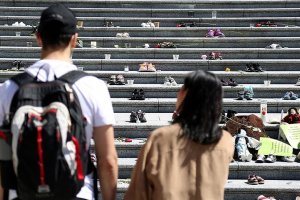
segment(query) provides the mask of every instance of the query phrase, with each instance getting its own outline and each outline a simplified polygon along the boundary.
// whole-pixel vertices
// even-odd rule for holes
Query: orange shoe
[[[147,66],[149,65],[145,62],[141,64],[139,64],[140,68],[139,66],[139,72],[147,72],[148,71],[148,67]]]
[[[149,63],[147,67],[148,68],[147,71],[150,72],[156,72],[156,70],[155,65],[154,65],[151,63]]]

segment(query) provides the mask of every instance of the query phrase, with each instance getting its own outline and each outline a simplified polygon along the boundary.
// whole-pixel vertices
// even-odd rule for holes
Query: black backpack
[[[74,90],[72,88],[72,84],[88,74],[81,71],[72,71],[59,78],[49,82],[40,82],[26,72],[15,76],[11,78],[19,87],[13,98],[10,108],[10,114],[9,121],[5,123],[10,127],[10,132],[12,149],[12,164],[6,163],[6,167],[13,167],[13,171],[15,176],[15,181],[10,177],[8,183],[5,183],[8,179],[9,174],[7,168],[2,167],[3,185],[12,188],[16,188],[20,199],[25,200],[69,200],[73,199],[83,186],[85,175],[91,172],[92,166],[86,140],[85,125],[86,122],[83,116],[79,102]],[[3,174],[5,168],[7,175]]]

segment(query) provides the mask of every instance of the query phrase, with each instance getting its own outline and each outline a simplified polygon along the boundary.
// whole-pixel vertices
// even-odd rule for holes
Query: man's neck
[[[68,49],[63,49],[61,50],[42,50],[41,55],[41,59],[44,60],[42,59],[58,60],[67,62],[71,63],[71,57],[70,59],[71,51]]]

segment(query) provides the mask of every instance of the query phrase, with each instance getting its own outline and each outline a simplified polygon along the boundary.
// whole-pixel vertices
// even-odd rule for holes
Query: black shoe
[[[221,80],[222,86],[228,86],[228,82],[223,80],[222,78]]]
[[[144,89],[140,89],[138,93],[137,98],[139,100],[145,100],[145,94],[143,90]]]
[[[244,96],[244,91],[240,91],[239,93],[238,91],[238,96],[237,100],[243,100]]]
[[[245,71],[248,72],[255,72],[254,68],[252,63],[250,63],[246,64],[246,66]]]
[[[228,82],[228,86],[230,86],[234,87],[238,85],[236,82],[237,81],[234,81],[231,77]]]
[[[116,75],[111,75],[110,78],[107,83],[110,85],[116,85]]]
[[[139,100],[138,95],[139,97],[139,93],[137,89],[133,89],[135,90],[132,92],[131,100]]]
[[[261,64],[256,63],[252,65],[255,72],[263,72],[264,71],[260,65]]]
[[[147,122],[146,118],[145,117],[145,113],[143,111],[139,110],[137,113],[138,117],[140,122],[143,123]]]
[[[227,119],[229,119],[233,117],[237,114],[237,112],[233,110],[228,110],[227,113]]]
[[[24,70],[24,63],[23,62],[19,60],[16,60],[12,62],[12,65],[18,70]]]
[[[138,119],[138,114],[134,111],[132,111],[130,115],[130,122],[136,123]]]
[[[251,96],[250,92],[246,91],[244,94],[244,98],[247,100],[252,100],[252,94]]]

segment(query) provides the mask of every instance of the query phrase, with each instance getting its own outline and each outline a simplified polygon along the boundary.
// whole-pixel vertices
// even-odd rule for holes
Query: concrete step
[[[137,27],[103,27],[103,24],[98,23],[100,24],[96,27],[84,27],[79,29],[79,37],[110,37],[114,36],[118,33],[128,32],[131,37],[194,37],[205,36],[209,28],[214,28],[214,25],[206,24],[200,25],[204,27],[170,27],[148,28],[143,28],[139,23]],[[300,37],[300,27],[250,27],[248,24],[248,27],[218,27],[225,33],[227,37],[265,37],[266,39],[269,37]],[[17,32],[21,32],[21,36],[29,36],[32,32],[32,26],[22,27],[11,26],[12,23],[6,26],[0,23],[0,36],[15,36]],[[116,23],[115,26],[119,26]]]
[[[176,27],[176,24],[182,22],[195,22],[200,26],[223,27],[249,27],[250,23],[256,23],[262,21],[271,21],[276,22],[276,24],[283,27],[288,26],[300,26],[300,17],[259,17],[227,18],[160,18],[154,17],[150,18],[140,17],[77,17],[78,20],[83,20],[86,27],[101,27],[107,21],[112,21],[116,26],[127,27],[140,27],[142,22],[146,22],[150,20],[154,22],[159,21],[160,23],[160,27]],[[36,25],[39,20],[39,16],[0,16],[0,24],[6,24],[10,25],[17,21],[21,21],[26,24],[31,25]]]
[[[241,70],[228,72],[222,71],[217,71],[209,70],[210,71],[215,74],[221,79],[227,80],[230,78],[232,78],[240,84],[250,84],[254,85],[258,83],[257,88],[261,88],[265,80],[270,80],[274,84],[291,84],[292,88],[297,90],[297,87],[294,87],[297,81],[300,74],[300,71],[288,71],[283,68],[282,67],[282,71],[275,71],[253,72],[246,72]],[[133,79],[135,84],[145,84],[146,88],[148,84],[163,84],[165,76],[172,76],[178,84],[182,84],[185,76],[191,71],[168,71],[148,72],[144,72],[132,71],[139,68],[135,66],[130,66],[131,71],[127,72],[121,71],[86,71],[100,78],[105,81],[109,79],[111,75],[116,75],[120,74],[124,76],[125,80],[129,79]],[[122,86],[109,86],[115,88],[127,88]],[[170,88],[172,91],[174,87],[166,87],[166,89]],[[266,89],[271,89],[271,87],[262,87]],[[204,67],[199,69],[207,70]],[[132,87],[133,88],[137,87],[134,84]],[[286,85],[287,89],[290,87]],[[282,89],[286,88],[284,85]],[[246,68],[241,66],[240,68]],[[153,86],[157,88],[157,85]],[[160,67],[156,69],[161,69]],[[5,74],[3,72],[2,76]],[[268,69],[264,67],[264,69]],[[143,87],[143,85],[140,86]]]
[[[172,113],[146,113],[145,116],[148,122],[144,123],[133,123],[129,122],[130,112],[126,113],[115,113],[116,123],[114,126],[115,132],[115,137],[118,138],[147,138],[151,131],[159,127],[169,125],[172,120]],[[268,113],[267,119],[267,123],[265,125],[265,130],[268,136],[277,139],[278,135],[279,126],[278,124],[281,120],[281,113],[279,112],[277,113]],[[239,113],[239,111],[237,115],[249,115],[253,113]],[[260,115],[257,111],[255,114],[260,117]],[[142,109],[137,107],[134,111],[138,111],[138,109]],[[287,109],[285,109],[283,113],[287,113]],[[220,124],[221,128],[224,124]],[[237,111],[236,107],[234,110]],[[225,109],[226,113],[228,111]]]
[[[83,1],[75,0],[63,0],[65,1],[60,1],[69,7],[80,8],[90,7],[103,8],[186,8],[190,9],[197,8],[244,8],[290,8],[299,7],[299,2],[296,0],[287,0],[289,1],[281,0],[258,0],[246,0],[242,1],[236,0],[222,0],[214,1],[196,0],[198,1],[190,0],[184,0],[186,1],[178,0],[155,0],[151,1],[147,0],[95,0],[87,0]],[[44,6],[44,7],[50,4],[47,2],[36,0],[28,0],[24,1],[20,0],[8,1],[0,2],[0,6],[14,6],[18,7],[39,6],[39,7]]]
[[[117,44],[120,47],[124,48],[126,44],[129,44],[131,49],[132,48],[142,47],[145,43],[149,44],[152,49],[158,43],[167,41],[172,42],[179,48],[263,48],[269,45],[274,43],[279,44],[283,47],[295,48],[299,48],[300,37],[238,37],[211,38],[206,38],[204,34],[203,36],[199,35],[201,37],[132,37],[128,38],[106,37],[79,37],[83,42],[83,47],[91,47],[91,41],[96,41],[98,47],[110,48]],[[15,36],[0,36],[0,46],[7,46],[26,47],[30,41],[33,47],[37,47],[36,38],[32,36],[21,36],[23,37]]]
[[[262,195],[275,197],[277,199],[292,200],[296,199],[299,194],[300,181],[294,180],[265,180],[265,184],[257,185],[251,185],[247,184],[247,176],[243,179],[239,179],[235,180],[231,179],[228,180],[225,186],[225,200],[252,200],[257,199],[258,196]],[[129,185],[131,179],[119,179],[118,183],[117,192],[118,192],[117,197],[118,200],[121,200]]]
[[[219,60],[185,59],[174,60],[170,59],[112,59],[108,60],[102,59],[73,59],[74,64],[79,67],[83,67],[85,71],[92,73],[100,77],[105,77],[105,80],[110,74],[117,73],[122,74],[125,66],[129,66],[130,71],[128,72],[126,76],[135,77],[132,73],[139,74],[139,73],[134,72],[138,70],[140,64],[144,62],[149,62],[155,64],[156,69],[161,71],[162,75],[169,75],[181,73],[184,74],[192,70],[197,70],[199,69],[213,71],[223,71],[227,68],[231,69],[231,73],[225,73],[221,76],[237,76],[236,79],[240,76],[263,76],[261,80],[267,78],[262,75],[266,75],[271,78],[273,83],[286,83],[293,84],[295,79],[291,78],[291,81],[276,79],[282,72],[285,78],[288,74],[299,73],[300,65],[300,59],[229,59]],[[26,68],[38,60],[38,58],[18,58],[20,57],[5,58],[1,57],[0,60],[0,69],[9,69],[13,67],[12,62],[15,60],[21,60],[24,64]],[[247,73],[241,72],[238,70],[244,70],[247,63],[258,63],[267,71],[263,73]],[[141,76],[153,76],[153,73],[141,73]],[[245,79],[238,82],[245,83]],[[258,82],[253,82],[249,79],[250,83],[256,83]],[[153,83],[151,82],[140,82],[143,83]],[[103,72],[104,76],[100,76]],[[97,73],[100,69],[102,71]],[[1,77],[5,75],[2,73]]]
[[[238,84],[243,84],[238,87],[224,87],[224,92],[235,92],[242,89],[243,85],[247,85],[251,84],[256,92],[257,97],[263,97],[263,94],[259,93],[268,91],[276,96],[279,99],[284,91],[289,90],[298,91],[299,86],[295,86],[296,83],[300,75],[300,71],[289,71],[287,67],[282,67],[282,71],[249,72],[241,71],[243,70],[229,72],[221,71],[216,71],[208,70],[215,74],[221,79],[228,81],[229,78],[233,78]],[[170,93],[166,93],[164,97],[169,97],[169,95],[174,95],[174,92],[181,86],[173,87],[163,85],[165,76],[172,76],[178,84],[182,84],[185,76],[192,71],[171,71],[171,65],[169,71],[145,72],[132,71],[134,70],[138,70],[138,66],[130,66],[130,72],[118,71],[104,71],[100,69],[96,71],[85,71],[105,81],[108,81],[111,75],[123,75],[127,84],[127,80],[134,80],[134,85],[123,85],[119,86],[109,85],[112,93],[117,92],[124,92],[117,94],[111,94],[115,97],[122,97],[122,95],[128,96],[129,93],[125,94],[135,88],[142,88],[152,91],[150,92],[170,90]],[[24,72],[22,71],[5,70],[0,70],[0,82],[3,82],[14,75]],[[264,80],[271,80],[271,85],[267,87],[263,86]],[[13,67],[10,63],[2,68],[7,68],[6,66]],[[194,70],[200,69],[209,70],[206,68],[198,68]],[[225,93],[225,97],[230,94]],[[239,67],[244,69],[244,66]],[[278,89],[275,88],[279,85]],[[155,93],[160,97],[162,96]],[[265,66],[264,69],[268,69]],[[281,91],[281,94],[277,93]]]
[[[164,80],[161,78],[161,84],[139,84],[119,86],[120,85],[109,85],[108,87],[112,98],[131,98],[134,89],[143,89],[145,92],[147,98],[176,98],[177,93],[182,85],[181,83],[176,86],[167,86],[162,84]],[[251,84],[252,87],[255,94],[255,98],[282,98],[286,91],[292,91],[297,94],[300,94],[300,86],[298,86],[287,84],[273,84],[269,86],[264,86],[264,84]],[[248,84],[240,84],[235,87],[227,86],[223,86],[224,94],[224,98],[236,98],[239,91],[243,91],[244,87],[249,86],[249,82]]]
[[[247,179],[248,175],[254,173],[262,177],[266,180],[298,180],[298,176],[300,175],[300,164],[296,162],[287,163],[289,162],[276,161],[275,163],[255,163],[255,161],[247,162],[241,162],[235,161],[230,164],[229,173],[229,179]],[[131,174],[138,158],[118,158],[119,170],[119,179],[126,179],[131,177]]]
[[[181,9],[159,8],[142,8],[138,9],[134,8],[100,8],[70,8],[76,15],[78,17],[108,17],[112,16],[121,17],[179,17],[183,18],[188,17],[198,17],[196,18],[205,17],[212,17],[212,11],[217,11],[217,18],[228,17],[254,17],[252,16],[261,17],[298,17],[300,12],[300,8],[229,8],[221,8],[215,9],[214,7],[206,9],[196,8],[198,9],[191,9],[185,8]],[[0,11],[2,15],[11,16],[18,15],[27,16],[29,12],[32,16],[39,16],[43,9],[47,7],[11,7],[1,6]]]
[[[175,109],[176,98],[147,98],[147,91],[145,92],[146,100],[131,100],[127,98],[112,98],[113,108],[114,108],[114,112],[129,113],[135,108],[140,109],[148,113],[169,113],[174,111]],[[225,110],[232,109],[230,110],[235,110],[240,113],[247,112],[252,113],[259,112],[260,108],[260,103],[261,99],[257,98],[254,96],[253,100],[236,100],[236,98],[223,98],[223,106]],[[279,113],[282,109],[287,110],[291,107],[296,107],[300,104],[300,99],[294,100],[284,100],[280,98],[276,99],[277,98],[264,98],[262,99],[267,100],[268,104],[268,113]]]
[[[105,54],[111,54],[111,59],[173,59],[173,55],[175,54],[180,56],[179,59],[200,59],[201,55],[208,54],[213,51],[221,52],[223,59],[279,59],[298,59],[299,57],[300,48],[288,48],[276,49],[254,48],[179,48],[171,49],[151,48],[147,49],[143,48],[76,48],[73,54],[73,58],[78,59],[103,59]],[[39,58],[40,54],[40,48],[36,47],[0,47],[0,57],[12,58],[16,57],[23,58]]]

